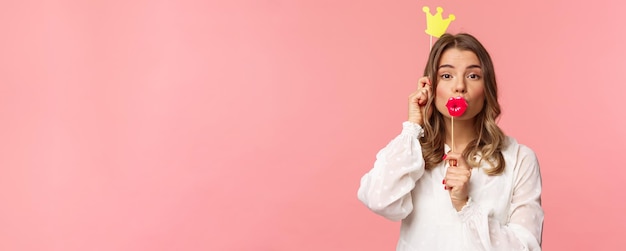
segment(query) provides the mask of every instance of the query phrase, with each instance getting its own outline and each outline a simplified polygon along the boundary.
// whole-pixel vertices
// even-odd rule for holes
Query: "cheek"
[[[435,105],[437,109],[440,113],[447,114],[447,109],[446,105],[449,97],[448,93],[443,91],[438,88],[436,92],[435,100]]]
[[[441,88],[441,85],[439,85],[438,87],[437,85],[436,92],[436,97],[443,97],[447,95],[447,92]]]
[[[450,99],[451,95],[450,93],[439,86],[438,86],[436,90],[435,96],[435,100],[437,104],[442,104],[445,106],[446,103],[449,97]]]
[[[476,95],[472,103],[473,103],[474,109],[472,110],[476,110],[478,112],[482,110],[485,104],[485,97],[484,93],[481,92],[480,94]]]

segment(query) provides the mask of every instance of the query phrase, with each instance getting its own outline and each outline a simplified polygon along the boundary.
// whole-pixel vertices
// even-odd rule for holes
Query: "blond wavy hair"
[[[504,171],[505,163],[502,153],[506,138],[505,134],[498,126],[496,121],[501,112],[500,106],[497,99],[497,87],[494,67],[490,56],[481,43],[472,35],[465,33],[461,33],[456,35],[446,34],[440,37],[432,47],[424,72],[424,76],[430,76],[433,90],[437,89],[437,72],[442,54],[450,48],[474,52],[480,61],[485,87],[485,103],[483,109],[476,117],[474,126],[478,137],[468,144],[462,154],[468,164],[474,167],[479,167],[484,160],[491,168],[483,170],[489,175],[498,175]],[[424,137],[420,141],[425,162],[426,169],[431,169],[443,161],[445,138],[445,131],[444,116],[433,106],[435,91],[426,104],[427,109],[433,109],[432,116],[424,121]],[[475,156],[480,157],[475,160]]]

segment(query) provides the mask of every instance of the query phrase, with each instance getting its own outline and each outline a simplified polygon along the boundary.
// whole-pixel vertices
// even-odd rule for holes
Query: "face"
[[[483,74],[480,62],[476,54],[468,50],[461,50],[454,48],[450,48],[443,52],[438,66],[437,75],[437,81],[435,105],[437,110],[446,117],[450,117],[446,104],[449,98],[459,96],[467,100],[468,106],[464,114],[454,119],[467,120],[472,120],[483,108],[485,100]]]

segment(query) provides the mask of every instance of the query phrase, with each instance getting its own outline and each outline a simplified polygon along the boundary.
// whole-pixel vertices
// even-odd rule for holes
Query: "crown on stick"
[[[445,33],[451,21],[455,20],[455,16],[450,13],[447,19],[443,19],[442,17],[443,7],[437,7],[436,9],[437,11],[435,15],[431,15],[429,7],[425,6],[424,5],[423,10],[426,14],[427,28],[425,32],[430,35],[438,38]]]

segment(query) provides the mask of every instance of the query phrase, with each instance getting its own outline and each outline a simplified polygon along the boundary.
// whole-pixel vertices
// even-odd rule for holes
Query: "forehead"
[[[464,68],[470,65],[476,65],[480,66],[480,61],[475,53],[469,50],[461,50],[457,48],[451,48],[444,51],[439,61],[438,66],[447,65]]]

